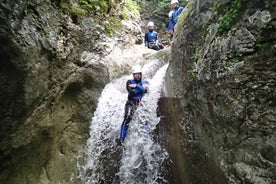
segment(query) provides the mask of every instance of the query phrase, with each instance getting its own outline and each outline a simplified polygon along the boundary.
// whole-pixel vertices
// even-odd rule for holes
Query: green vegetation
[[[201,34],[204,36],[202,37],[207,37],[209,35],[209,31],[204,27],[203,29],[202,27]]]
[[[200,55],[200,49],[198,48],[196,48],[194,53],[191,58],[193,61],[197,61]]]
[[[190,69],[192,70],[188,70],[187,72],[190,76],[191,78],[195,80],[197,77],[197,73],[196,69]]]
[[[80,0],[74,4],[67,0],[55,0],[57,1],[52,1],[56,6],[60,8],[63,12],[70,15],[72,19],[75,24],[80,24],[80,20],[82,16],[92,16],[96,21],[105,26],[107,34],[111,35],[115,30],[121,28],[121,19],[131,19],[130,12],[134,12],[135,14],[139,15],[139,7],[134,0],[112,0],[114,1],[108,0]]]
[[[256,47],[257,50],[262,52],[266,50],[270,47],[270,44],[268,43],[258,43],[257,42]]]
[[[107,12],[109,7],[108,2],[108,0],[79,0],[79,3],[74,5],[69,2],[71,1],[62,0],[64,1],[60,1],[56,2],[56,5],[61,8],[64,12],[81,15],[85,15],[93,13],[96,13],[97,11],[102,12]]]
[[[166,11],[164,12],[169,12],[169,6],[168,6],[170,2],[164,1],[159,1],[161,2],[156,2],[157,6],[154,10],[153,13],[158,13],[163,12]]]
[[[106,30],[106,34],[110,36],[112,36],[112,35],[115,30],[119,30],[122,26],[121,24],[121,20],[117,17],[109,17],[108,20],[102,22],[102,23],[104,26]]]
[[[107,12],[108,8],[109,8],[108,1],[106,0],[79,0],[79,2],[81,9],[87,12],[87,13],[90,12],[100,10],[102,12]]]
[[[270,23],[266,23],[262,25],[261,29],[264,30],[272,30],[273,29],[273,25]]]
[[[196,48],[192,56],[191,55],[191,60],[195,63],[196,63],[200,56],[200,48],[196,47]],[[191,69],[187,71],[188,73],[191,77],[191,78],[195,80],[197,77],[197,75],[198,73],[196,69]]]
[[[235,21],[238,16],[240,11],[242,7],[242,0],[233,0],[235,1],[231,1],[231,6],[230,10],[226,12],[222,18],[220,19],[218,25],[219,23],[218,30],[218,34],[221,35],[223,34],[223,32],[230,30],[234,21]],[[216,4],[215,9],[220,9],[219,4]]]
[[[140,15],[140,7],[137,3],[136,1],[130,0],[126,0],[125,3],[126,1],[124,8],[123,6],[122,14],[125,19],[130,19],[131,17],[129,15],[130,11],[133,11],[135,14]]]
[[[236,52],[233,57],[233,61],[237,62],[241,61],[244,55],[242,55],[244,54],[240,52]]]
[[[213,7],[213,12],[218,12],[219,11],[221,7],[221,3],[220,2],[216,2]]]

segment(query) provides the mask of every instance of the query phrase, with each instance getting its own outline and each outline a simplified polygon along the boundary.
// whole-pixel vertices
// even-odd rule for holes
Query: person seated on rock
[[[148,32],[145,33],[144,43],[146,47],[151,48],[149,49],[160,50],[164,48],[162,44],[159,43],[158,37],[158,33],[155,31],[154,30],[154,24],[153,22],[149,22],[147,26],[148,28]]]
[[[168,33],[169,41],[170,42],[172,41],[174,30],[174,23],[172,19],[172,15],[174,12],[175,11],[170,11],[168,15],[169,17],[169,19],[166,23],[166,32]]]
[[[172,16],[172,20],[174,24],[174,26],[175,26],[178,20],[178,17],[181,13],[183,9],[183,7],[180,7],[179,4],[178,0],[171,0],[172,12],[173,10]]]

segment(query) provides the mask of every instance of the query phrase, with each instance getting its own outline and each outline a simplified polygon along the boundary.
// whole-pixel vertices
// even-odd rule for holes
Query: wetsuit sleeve
[[[178,15],[180,15],[182,13],[183,9],[183,7],[180,7],[179,10]]]
[[[146,80],[143,80],[142,83],[142,85],[147,83],[148,84],[150,83]],[[144,93],[147,93],[149,91],[147,90],[149,89],[145,88],[144,87],[145,91]]]
[[[137,88],[133,88],[136,90],[134,90],[136,94],[140,92],[141,93],[145,93],[146,91],[146,90],[141,84],[137,84],[136,87]]]
[[[130,85],[131,83],[129,79],[126,84],[126,88],[129,93],[132,94],[136,94],[134,95],[141,93],[146,93],[147,91],[147,89],[146,89],[141,85],[149,82],[146,81],[142,81],[144,82],[140,84],[136,84],[136,87],[134,88],[129,87],[129,83]]]
[[[147,91],[147,89],[143,87],[143,83],[144,84],[148,83],[148,81],[144,80],[140,83],[142,84],[138,84],[135,89],[137,88],[137,90],[141,93],[146,93]]]
[[[140,84],[136,84],[136,87],[134,88],[130,88],[130,89],[129,93],[134,95],[141,94],[146,92],[146,89]]]
[[[131,83],[129,79],[126,83],[126,88],[129,93],[134,93],[134,92],[133,88],[129,87],[129,83],[130,85]]]

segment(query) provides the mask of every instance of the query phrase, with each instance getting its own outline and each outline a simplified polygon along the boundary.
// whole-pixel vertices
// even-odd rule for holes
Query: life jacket
[[[129,92],[128,96],[128,100],[133,101],[141,101],[142,97],[143,97],[144,93],[148,92],[147,91],[142,85],[149,82],[145,81],[147,80],[142,80],[138,81],[134,79],[131,79],[127,81],[126,86],[128,92]],[[135,88],[131,88],[130,89],[129,84],[137,84]]]
[[[158,39],[158,34],[157,32],[153,30],[149,30],[149,31],[145,33],[145,46],[148,47],[151,45],[149,44],[155,44],[155,43]]]

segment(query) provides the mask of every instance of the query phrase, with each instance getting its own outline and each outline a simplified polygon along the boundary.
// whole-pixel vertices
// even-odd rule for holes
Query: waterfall
[[[158,100],[161,94],[163,80],[168,64],[164,64],[155,58],[143,66],[143,79],[147,79],[150,84],[150,89],[144,96],[141,103],[138,107],[129,126],[128,133],[123,146],[117,146],[115,140],[119,135],[120,129],[124,114],[124,105],[127,98],[126,81],[132,78],[131,75],[116,79],[110,82],[104,89],[99,100],[98,105],[91,122],[90,131],[90,137],[87,142],[87,147],[83,157],[83,161],[78,163],[78,167],[80,171],[80,178],[84,183],[91,184],[107,183],[134,184],[153,184],[168,183],[166,177],[167,167],[165,166],[168,159],[168,154],[164,148],[157,142],[154,132],[159,121],[159,119],[156,114]]]

